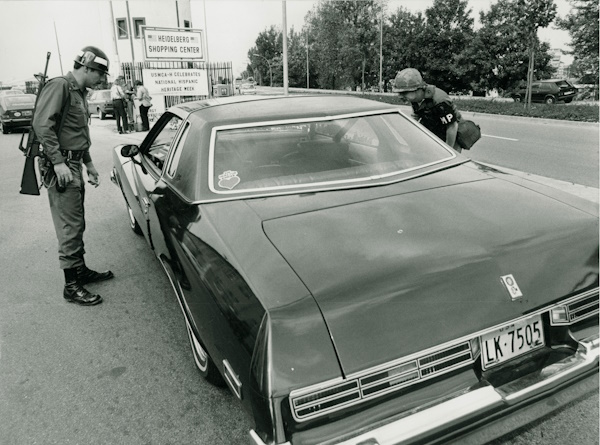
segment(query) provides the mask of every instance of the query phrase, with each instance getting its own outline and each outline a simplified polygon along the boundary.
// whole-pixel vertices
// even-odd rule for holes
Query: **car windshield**
[[[211,152],[210,188],[217,193],[228,193],[285,189],[317,185],[322,186],[376,181],[447,160],[455,156],[451,151],[435,141],[406,117],[396,112],[300,122],[281,123],[240,128],[224,128],[216,130]]]
[[[33,107],[35,103],[35,96],[33,95],[24,95],[20,96],[16,95],[14,96],[10,96],[6,97],[6,101],[9,106],[25,106],[29,105]]]

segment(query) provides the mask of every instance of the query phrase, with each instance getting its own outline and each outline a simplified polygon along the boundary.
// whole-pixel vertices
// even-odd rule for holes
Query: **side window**
[[[162,172],[170,148],[178,131],[182,119],[169,113],[165,113],[156,124],[158,132],[152,141],[148,144],[141,148],[145,158],[153,164]]]
[[[167,175],[170,177],[174,177],[177,169],[183,148],[185,144],[186,139],[189,132],[190,126],[189,121],[183,130],[171,157],[169,163],[167,171]]]
[[[134,37],[139,40],[142,36],[142,32],[141,27],[146,25],[145,24],[145,18],[138,18],[134,17],[133,20],[133,25]]]
[[[118,38],[121,39],[127,39],[128,37],[128,29],[127,22],[125,18],[117,18],[116,20],[117,34]]]

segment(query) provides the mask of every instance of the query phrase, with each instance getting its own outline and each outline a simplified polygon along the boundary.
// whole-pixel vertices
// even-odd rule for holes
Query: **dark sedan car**
[[[114,116],[114,112],[113,105],[110,95],[110,90],[94,90],[88,99],[88,109],[90,114],[97,114],[102,121],[108,115]]]
[[[140,144],[115,147],[112,179],[122,190],[132,229],[145,237],[169,278],[185,319],[194,360],[201,373],[213,383],[225,382],[251,416],[256,427],[248,433],[253,444],[413,444],[488,441],[598,388],[598,205],[473,162],[454,151],[394,106],[350,96],[228,97],[182,104],[168,110]]]
[[[553,104],[560,101],[567,103],[572,102],[577,93],[577,88],[566,79],[550,79],[533,82],[532,85],[532,102],[539,102],[549,104]],[[520,102],[525,100],[526,94],[526,89],[523,88],[512,94],[512,96],[515,102]]]
[[[32,94],[17,94],[13,95],[5,95],[0,98],[0,126],[4,135],[16,128],[21,128],[30,127],[36,100],[36,96]]]

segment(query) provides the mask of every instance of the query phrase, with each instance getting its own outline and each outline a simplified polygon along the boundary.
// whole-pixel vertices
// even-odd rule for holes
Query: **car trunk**
[[[488,180],[436,188],[297,213],[264,221],[265,233],[312,293],[323,314],[344,373],[348,374],[404,356],[509,320],[576,290],[597,279],[597,219],[555,200],[499,180]],[[524,295],[513,302],[501,282],[501,276],[513,275]]]

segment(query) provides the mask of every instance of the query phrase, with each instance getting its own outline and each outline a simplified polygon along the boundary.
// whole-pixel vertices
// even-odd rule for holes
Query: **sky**
[[[0,40],[0,83],[18,83],[43,70],[47,51],[52,52],[48,73],[51,78],[61,74],[60,62],[65,73],[72,68],[72,59],[84,45],[106,46],[106,37],[110,30],[110,25],[101,13],[108,0],[0,0],[0,29],[2,33]],[[193,29],[206,29],[210,62],[232,62],[235,76],[239,75],[248,63],[247,52],[254,45],[258,34],[273,25],[281,29],[283,21],[283,2],[279,0],[190,0]],[[287,27],[300,31],[304,23],[304,16],[317,4],[319,0],[286,0],[285,5]],[[540,38],[550,43],[553,48],[568,50],[569,36],[566,31],[558,30],[552,26],[538,31]],[[388,0],[388,14],[402,6],[414,12],[423,11],[433,4],[433,0]],[[480,10],[487,11],[494,2],[490,0],[468,0],[477,26]],[[559,16],[565,17],[571,9],[567,0],[555,0]],[[562,61],[568,64],[573,60],[570,56],[562,56]],[[151,9],[153,1],[144,0]],[[139,2],[143,0],[130,0],[130,2]],[[113,0],[114,3],[124,0]]]

